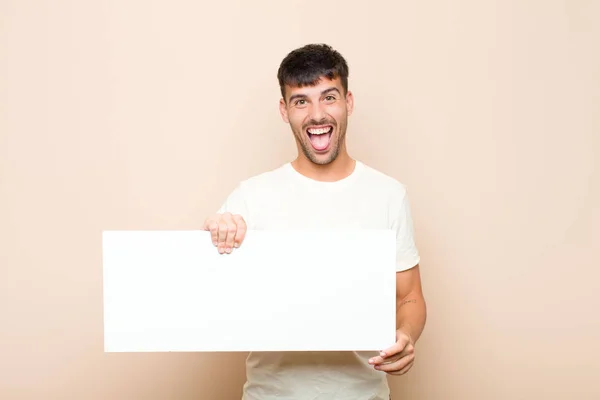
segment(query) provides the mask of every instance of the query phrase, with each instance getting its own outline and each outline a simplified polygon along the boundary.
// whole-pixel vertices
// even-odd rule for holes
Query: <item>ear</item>
[[[286,104],[283,98],[281,98],[279,103],[279,107],[280,113],[282,118],[285,123],[289,123],[289,121]]]
[[[348,91],[346,95],[346,99],[347,113],[349,117],[352,113],[354,108],[354,97],[352,92],[350,91]]]

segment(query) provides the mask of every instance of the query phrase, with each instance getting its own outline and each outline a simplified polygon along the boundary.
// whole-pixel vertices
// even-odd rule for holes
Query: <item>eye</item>
[[[296,105],[300,105],[300,106],[305,104],[306,100],[302,99],[297,100],[294,104]]]
[[[336,101],[334,100],[336,99],[335,96],[331,95],[329,95],[325,97],[325,100],[328,102]]]

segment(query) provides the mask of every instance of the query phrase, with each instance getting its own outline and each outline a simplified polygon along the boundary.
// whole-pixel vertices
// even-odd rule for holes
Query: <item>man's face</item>
[[[280,105],[281,115],[285,122],[289,123],[299,146],[307,159],[316,164],[323,165],[328,164],[335,160],[344,144],[347,125],[347,117],[352,113],[353,105],[353,97],[351,91],[345,95],[340,79],[330,80],[326,78],[322,78],[317,85],[308,87],[294,87],[286,86],[285,94],[286,98],[281,100]]]

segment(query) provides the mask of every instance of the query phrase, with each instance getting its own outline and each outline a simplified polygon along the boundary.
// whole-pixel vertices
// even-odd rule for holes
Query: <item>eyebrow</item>
[[[339,88],[333,87],[326,89],[321,92],[321,96],[331,92],[338,92],[341,96],[341,94],[338,89]],[[294,94],[296,95],[292,95],[288,100],[288,102],[291,102],[293,100],[301,98],[305,98],[308,97],[304,94]]]

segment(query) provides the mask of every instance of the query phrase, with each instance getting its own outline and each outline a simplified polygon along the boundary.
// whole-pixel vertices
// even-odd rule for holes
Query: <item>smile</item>
[[[331,138],[333,130],[333,126],[329,125],[324,126],[316,127],[311,127],[306,130],[307,133],[312,146],[315,150],[320,152],[325,151],[329,148],[331,142]]]

